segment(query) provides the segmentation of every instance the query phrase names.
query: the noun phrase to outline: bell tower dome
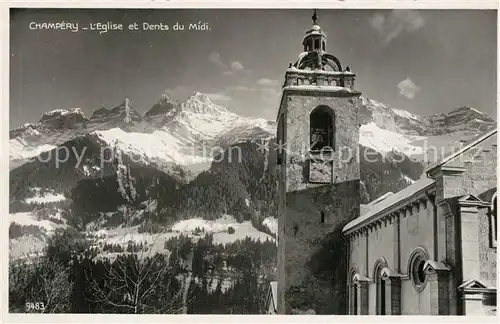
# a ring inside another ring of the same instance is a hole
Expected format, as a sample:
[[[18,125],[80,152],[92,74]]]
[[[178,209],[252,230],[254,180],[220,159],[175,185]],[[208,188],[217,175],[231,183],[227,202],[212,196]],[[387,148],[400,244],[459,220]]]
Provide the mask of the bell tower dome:
[[[321,28],[318,23],[318,15],[315,9],[313,16],[313,24],[311,28],[307,30],[302,42],[303,47],[303,51],[299,56],[295,64],[289,66],[302,70],[317,70],[324,71],[343,72],[342,67],[339,60],[334,56],[327,52],[327,35]],[[345,69],[346,73],[350,71],[349,66]]]
[[[321,28],[318,24],[318,19],[317,12],[315,9],[312,17],[313,21],[313,26],[308,30],[307,30],[306,34],[303,39],[304,52],[316,51],[317,52],[324,52],[326,49],[327,36],[321,29]]]

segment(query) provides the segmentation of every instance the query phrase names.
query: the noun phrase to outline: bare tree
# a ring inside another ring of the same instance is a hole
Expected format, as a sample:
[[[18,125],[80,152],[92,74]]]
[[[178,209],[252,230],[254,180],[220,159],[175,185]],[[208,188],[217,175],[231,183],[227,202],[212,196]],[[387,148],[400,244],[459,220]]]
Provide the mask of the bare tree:
[[[16,313],[25,312],[25,307],[24,302],[25,300],[24,295],[29,283],[31,273],[28,267],[24,262],[15,260],[10,260],[9,265],[9,312]]]
[[[103,263],[105,268],[104,281],[100,283],[93,277],[91,273],[85,272],[86,277],[91,287],[93,294],[92,301],[100,303],[119,312],[132,313],[136,314],[145,313],[178,314],[186,311],[185,285],[189,285],[189,275],[180,287],[176,287],[176,280],[171,266],[168,265],[168,255],[163,251],[155,251],[162,233],[156,233],[152,244],[143,246],[139,251],[135,251],[138,246],[127,241],[127,252],[118,253],[115,258]],[[125,242],[128,236],[123,236]]]
[[[57,262],[51,262],[45,259],[28,262],[12,262],[9,266],[9,299],[14,308],[10,311],[17,312],[56,313],[70,312],[71,307],[71,299],[72,283],[69,279],[68,273],[65,267],[61,264]]]
[[[66,269],[62,264],[50,262],[48,261],[43,262],[38,277],[40,281],[40,291],[37,293],[42,295],[39,300],[43,300],[45,301],[43,309],[40,313],[62,313],[69,312],[71,308],[71,301],[72,283],[69,279],[69,275]]]

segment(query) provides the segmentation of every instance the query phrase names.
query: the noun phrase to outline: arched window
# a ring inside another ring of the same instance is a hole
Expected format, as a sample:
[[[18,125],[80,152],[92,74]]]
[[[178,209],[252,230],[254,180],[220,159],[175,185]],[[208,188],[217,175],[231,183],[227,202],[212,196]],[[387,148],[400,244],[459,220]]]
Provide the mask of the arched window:
[[[322,50],[325,51],[325,43],[323,40],[322,45]]]
[[[497,247],[497,196],[496,191],[492,198],[492,202],[490,210],[490,235],[491,247]]]
[[[352,314],[354,315],[358,315],[358,289],[357,284],[353,284],[352,291]]]
[[[349,314],[352,315],[358,315],[358,288],[359,290],[357,279],[356,281],[357,267],[355,267],[355,268],[351,270],[350,276],[349,295],[349,302],[350,300],[349,307]]]
[[[314,42],[314,48],[315,50],[319,50],[320,48],[320,41],[319,39],[315,39]]]
[[[334,144],[334,125],[335,121],[334,116],[332,109],[326,106],[319,106],[312,111],[310,117],[310,147],[311,151],[333,150],[335,149]]]
[[[382,258],[376,261],[374,269],[374,279],[376,287],[376,315],[386,315],[386,289],[385,280],[382,279],[382,271],[387,265],[386,261]]]

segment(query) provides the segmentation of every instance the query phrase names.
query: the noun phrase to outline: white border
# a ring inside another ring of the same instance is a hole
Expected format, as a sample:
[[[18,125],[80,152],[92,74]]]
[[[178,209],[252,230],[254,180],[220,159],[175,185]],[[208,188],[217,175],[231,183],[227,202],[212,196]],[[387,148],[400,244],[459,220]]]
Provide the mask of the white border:
[[[313,8],[348,9],[499,9],[500,2],[491,0],[463,1],[439,0],[393,0],[389,1],[357,0],[317,1],[306,0],[300,1],[267,1],[263,0],[243,1],[234,0],[230,1],[155,0],[145,1],[128,0],[104,1],[97,0],[77,1],[62,0],[50,1],[0,1],[0,24],[1,38],[0,45],[2,62],[0,71],[2,90],[0,94],[1,110],[2,150],[0,156],[0,169],[2,182],[0,187],[1,225],[2,230],[1,269],[2,279],[0,286],[2,290],[0,297],[2,322],[21,323],[110,323],[116,322],[125,323],[163,323],[167,322],[192,323],[209,323],[213,322],[238,323],[301,323],[308,322],[317,324],[322,323],[397,323],[418,323],[425,322],[454,323],[458,322],[473,323],[498,323],[498,318],[490,317],[420,316],[323,316],[313,315],[291,316],[250,315],[234,315],[230,316],[218,315],[120,315],[104,314],[100,315],[82,314],[40,315],[8,314],[8,226],[8,209],[9,171],[8,165],[9,95],[9,8],[21,7],[54,8],[206,8],[240,8],[309,9]],[[500,76],[497,71],[497,89],[499,89]],[[500,38],[497,27],[497,48]],[[500,57],[497,49],[497,65]]]

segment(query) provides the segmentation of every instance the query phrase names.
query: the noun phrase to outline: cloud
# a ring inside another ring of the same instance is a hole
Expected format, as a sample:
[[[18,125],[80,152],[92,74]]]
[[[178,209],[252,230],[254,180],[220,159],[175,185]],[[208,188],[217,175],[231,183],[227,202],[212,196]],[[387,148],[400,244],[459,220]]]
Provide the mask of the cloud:
[[[370,19],[369,21],[371,26],[378,32],[383,34],[385,21],[385,17],[383,14],[379,13],[375,13]]]
[[[240,73],[251,74],[251,70],[246,69],[241,62],[237,61],[233,61],[230,66],[231,70],[235,73]]]
[[[255,89],[247,86],[239,85],[240,86],[236,86],[228,88],[228,91],[233,91],[246,92],[255,91]]]
[[[165,89],[164,93],[168,94],[168,96],[174,100],[182,102],[191,96],[195,92],[200,90],[189,87],[183,86],[178,86],[174,88]],[[223,91],[219,92],[211,93],[201,92],[208,96],[211,100],[216,101],[231,101],[232,97]]]
[[[174,88],[169,88],[164,91],[164,93],[168,94],[168,96],[174,100],[181,101],[185,100],[186,99],[194,92],[193,89],[183,86],[178,86]]]
[[[231,69],[235,71],[244,71],[245,69],[241,63],[242,62],[236,61],[235,61],[231,63]]]
[[[273,88],[264,88],[260,90],[260,96],[263,101],[277,105],[281,94],[281,92]]]
[[[411,10],[396,9],[385,15],[379,12],[376,13],[368,20],[373,29],[379,33],[383,38],[384,45],[386,45],[399,36],[404,32],[411,33],[417,31],[425,25],[425,21],[419,11]]]
[[[220,93],[205,93],[211,100],[216,101],[230,101],[233,99],[229,96],[224,94],[219,92]]]
[[[252,70],[248,70],[244,68],[243,64],[239,61],[234,61],[229,64],[224,63],[219,53],[214,51],[209,56],[209,61],[219,66],[224,68],[223,75],[233,75],[236,73],[243,73],[250,74]]]
[[[273,86],[278,84],[278,80],[273,80],[266,78],[262,78],[258,80],[257,79],[256,83],[263,86]]]
[[[219,53],[215,52],[212,52],[209,56],[209,60],[213,63],[220,66],[227,68],[227,65],[223,63]]]
[[[410,78],[406,78],[406,79],[399,82],[397,86],[400,90],[400,94],[408,99],[412,99],[414,98],[416,94],[420,89]]]

